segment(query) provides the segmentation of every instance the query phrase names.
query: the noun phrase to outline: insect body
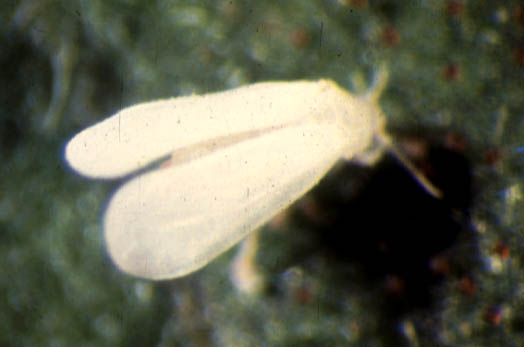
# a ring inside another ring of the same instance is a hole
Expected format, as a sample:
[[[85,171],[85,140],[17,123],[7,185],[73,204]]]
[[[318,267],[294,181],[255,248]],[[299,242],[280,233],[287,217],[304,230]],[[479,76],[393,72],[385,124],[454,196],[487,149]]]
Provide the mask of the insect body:
[[[109,254],[120,269],[136,276],[152,279],[163,279],[179,277],[201,268],[311,189],[340,158],[349,159],[368,150],[377,136],[383,138],[384,117],[376,101],[387,80],[383,69],[371,91],[363,96],[354,96],[328,80],[285,82],[264,82],[212,94],[174,98],[131,106],[77,134],[66,146],[65,156],[70,166],[83,175],[94,178],[117,178],[139,170],[164,157],[171,156],[164,164],[136,176],[124,184],[111,198],[104,216],[104,235]]]

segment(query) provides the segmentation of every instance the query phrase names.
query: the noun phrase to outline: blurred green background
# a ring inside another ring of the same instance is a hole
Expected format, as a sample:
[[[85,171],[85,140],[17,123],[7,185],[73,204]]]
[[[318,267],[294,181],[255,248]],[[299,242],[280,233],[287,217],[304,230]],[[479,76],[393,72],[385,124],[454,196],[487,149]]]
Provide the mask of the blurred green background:
[[[467,298],[456,289],[459,283],[452,283],[443,316],[442,344],[452,346],[524,346],[524,262],[522,182],[524,167],[524,6],[518,1],[373,1],[357,0],[277,1],[223,0],[211,1],[79,0],[1,1],[0,98],[0,223],[1,275],[0,346],[377,346],[389,343],[368,332],[381,313],[368,307],[365,295],[339,292],[328,283],[298,270],[314,290],[315,299],[305,304],[291,296],[277,298],[261,294],[252,298],[237,294],[229,280],[229,264],[235,252],[228,252],[199,272],[180,280],[156,283],[134,279],[116,270],[106,255],[100,231],[100,219],[108,196],[118,183],[91,181],[74,174],[61,159],[64,145],[74,133],[131,104],[160,98],[221,90],[256,81],[331,78],[350,91],[364,91],[378,65],[386,62],[391,78],[380,102],[391,126],[447,126],[466,135],[475,169],[477,196],[473,214],[487,271],[480,272],[476,292]],[[279,248],[262,243],[260,250],[268,258],[279,258]],[[425,345],[417,334],[409,334],[411,345]]]

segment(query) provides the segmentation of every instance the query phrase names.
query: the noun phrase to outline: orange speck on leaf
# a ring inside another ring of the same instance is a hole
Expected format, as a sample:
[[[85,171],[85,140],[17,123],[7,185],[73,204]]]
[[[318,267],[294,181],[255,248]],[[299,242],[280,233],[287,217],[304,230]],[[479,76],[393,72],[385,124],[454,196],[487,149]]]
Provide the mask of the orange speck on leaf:
[[[483,317],[484,321],[493,325],[499,325],[501,321],[502,317],[502,313],[500,307],[491,307],[484,313]]]
[[[304,305],[306,305],[310,303],[313,297],[312,289],[307,286],[302,285],[295,289],[294,294],[299,304]]]
[[[495,246],[493,251],[504,260],[506,260],[509,258],[510,254],[510,249],[508,245],[504,242],[499,240]]]
[[[392,26],[387,26],[382,32],[382,39],[384,43],[388,46],[394,46],[398,44],[400,40],[400,35],[398,31]]]
[[[520,5],[516,5],[513,10],[513,17],[515,18],[516,22],[522,25],[524,25],[524,6]]]
[[[463,276],[460,281],[459,288],[460,292],[461,292],[465,295],[469,296],[473,295],[476,291],[477,288],[475,283],[473,279],[469,276]]]
[[[502,156],[499,150],[495,149],[496,148],[492,148],[485,151],[483,156],[484,158],[484,162],[489,165],[493,166],[497,165],[500,161]]]
[[[449,15],[455,16],[459,16],[463,13],[465,9],[465,5],[461,1],[451,0],[453,1],[448,1],[446,7],[446,13]]]
[[[292,32],[291,35],[291,41],[294,47],[297,48],[303,49],[309,47],[311,43],[312,39],[311,35],[309,31],[301,28],[302,29],[297,29]]]
[[[445,80],[449,81],[453,81],[458,80],[461,76],[461,70],[459,66],[455,63],[448,63],[443,69],[443,73]]]
[[[446,149],[452,150],[456,152],[462,153],[466,152],[467,147],[467,142],[465,137],[459,134],[452,132],[450,132],[445,136],[444,141],[444,145]]]
[[[398,296],[398,295],[402,295],[404,294],[406,289],[406,285],[404,279],[394,275],[387,275],[386,278],[385,286],[388,294]]]
[[[513,51],[513,57],[515,61],[516,64],[520,66],[524,66],[524,47],[516,47]]]

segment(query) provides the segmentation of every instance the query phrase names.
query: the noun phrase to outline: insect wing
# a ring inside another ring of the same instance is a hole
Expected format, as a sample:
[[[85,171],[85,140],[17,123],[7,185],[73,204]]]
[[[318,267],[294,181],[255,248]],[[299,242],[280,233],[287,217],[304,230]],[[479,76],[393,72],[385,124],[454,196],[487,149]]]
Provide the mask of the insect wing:
[[[116,178],[130,173],[148,165],[153,161],[176,151],[182,151],[197,144],[214,139],[226,138],[241,133],[246,133],[279,127],[304,118],[315,111],[323,101],[323,92],[328,84],[315,81],[301,81],[297,82],[266,82],[249,85],[226,91],[197,96],[188,96],[139,104],[126,108],[114,115],[80,132],[68,144],[65,151],[66,159],[75,170],[86,176],[97,178]]]
[[[310,119],[299,123],[284,127],[210,153],[196,160],[143,174],[123,185],[112,198],[107,209],[104,222],[106,243],[111,257],[122,270],[137,276],[154,279],[176,278],[198,269],[232,246],[310,189],[332,166],[341,156],[348,143],[344,133],[333,123],[324,123]]]

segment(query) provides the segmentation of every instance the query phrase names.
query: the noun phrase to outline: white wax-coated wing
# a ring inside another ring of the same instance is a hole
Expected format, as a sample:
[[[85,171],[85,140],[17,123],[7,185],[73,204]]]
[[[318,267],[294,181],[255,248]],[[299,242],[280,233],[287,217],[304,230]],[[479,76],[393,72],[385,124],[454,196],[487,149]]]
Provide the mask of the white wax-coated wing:
[[[320,179],[348,149],[347,133],[335,123],[311,119],[264,134],[210,153],[193,161],[148,172],[133,179],[121,187],[110,200],[104,219],[105,238],[109,253],[116,264],[124,271],[137,276],[152,279],[164,279],[182,276],[198,269],[232,246],[302,195],[320,180]]]
[[[140,104],[126,108],[114,115],[82,131],[73,138],[66,147],[65,156],[71,167],[83,175],[98,178],[113,178],[122,176],[141,168],[174,151],[184,151],[187,147],[204,142],[203,147],[208,148],[214,144],[209,140],[231,137],[240,133],[248,137],[250,131],[270,130],[315,114],[317,109],[324,106],[324,93],[343,95],[349,95],[333,83],[322,81],[266,82],[245,86],[227,91],[197,96],[181,97]]]

